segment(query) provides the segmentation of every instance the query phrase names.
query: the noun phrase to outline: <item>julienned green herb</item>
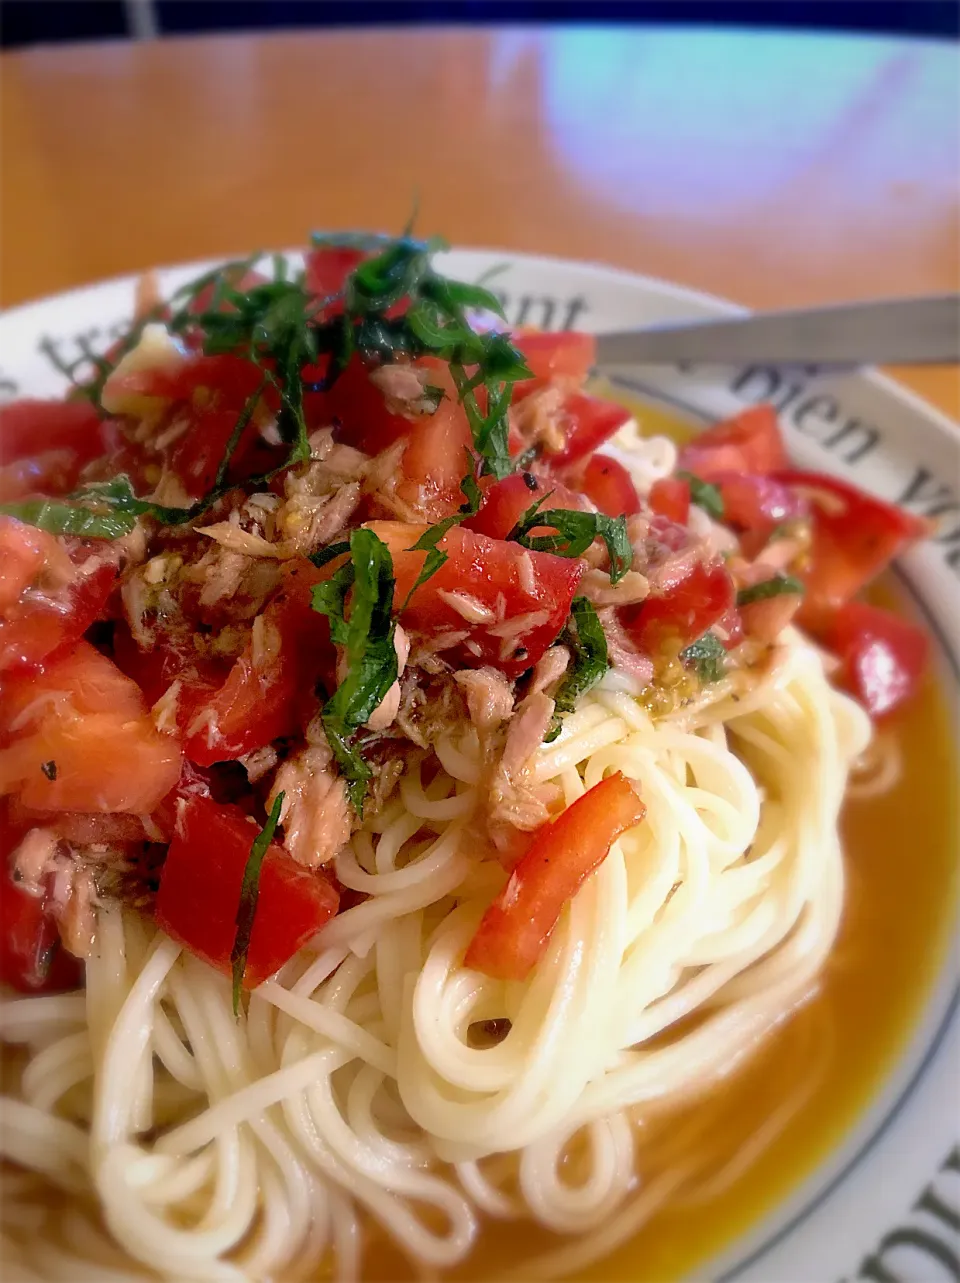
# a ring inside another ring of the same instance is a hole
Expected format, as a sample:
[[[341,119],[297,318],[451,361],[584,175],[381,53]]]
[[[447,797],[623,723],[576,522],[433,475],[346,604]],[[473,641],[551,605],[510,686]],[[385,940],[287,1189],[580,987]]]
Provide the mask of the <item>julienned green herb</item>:
[[[784,575],[777,575],[771,578],[742,589],[737,593],[737,606],[744,606],[786,594],[795,595],[803,595],[805,587],[802,581],[792,576]]]
[[[342,314],[323,326],[322,350],[330,352],[329,383],[338,377],[355,351],[368,360],[390,361],[399,356],[434,356],[447,363],[468,420],[483,471],[501,479],[515,469],[507,447],[507,414],[514,382],[531,376],[523,358],[507,336],[498,332],[477,333],[467,319],[467,309],[481,309],[503,316],[501,301],[482,285],[448,280],[433,269],[433,255],[447,245],[438,238],[423,243],[406,236],[386,243],[379,254],[361,263],[346,281]],[[403,315],[390,318],[386,313],[403,299],[408,303]],[[335,238],[314,238],[315,245],[343,244]]]
[[[370,363],[431,355],[447,362],[470,426],[482,471],[501,479],[515,469],[507,447],[507,412],[516,380],[531,377],[523,358],[504,333],[476,333],[467,320],[468,308],[503,313],[498,298],[482,286],[449,280],[433,270],[433,255],[446,246],[438,238],[424,243],[408,237],[346,235],[329,238],[314,236],[315,245],[376,251],[348,276],[341,295],[319,300],[308,295],[304,271],[291,271],[282,255],[272,258],[272,278],[240,290],[241,279],[264,257],[260,253],[215,268],[175,291],[167,315],[161,307],[136,322],[108,359],[85,349],[79,361],[67,366],[51,348],[50,358],[72,381],[81,365],[93,363],[97,377],[74,390],[99,405],[104,383],[125,354],[136,345],[148,321],[163,320],[172,333],[200,332],[205,355],[229,353],[246,356],[263,370],[263,380],[241,411],[210,491],[191,506],[170,508],[137,498],[125,477],[72,496],[74,503],[8,505],[1,510],[53,532],[114,539],[131,531],[137,515],[146,514],[167,525],[185,524],[200,515],[232,488],[227,479],[230,461],[267,385],[278,395],[277,431],[290,450],[282,468],[244,481],[246,487],[262,484],[283,469],[309,458],[303,392],[333,386],[355,353]],[[328,357],[326,374],[315,383],[303,384],[303,368],[317,365]],[[401,300],[407,303],[402,316],[386,315]],[[434,403],[439,404],[443,390],[431,386]]]
[[[321,568],[337,558],[350,552],[350,545],[349,540],[343,540],[327,546],[314,553],[309,554],[309,559],[317,568]]]
[[[716,682],[723,677],[725,670],[725,660],[726,652],[720,640],[712,632],[707,632],[680,652],[680,658],[687,665],[694,668],[700,681],[705,684]]]
[[[362,755],[358,734],[398,678],[398,665],[394,642],[395,624],[392,615],[395,582],[390,551],[374,532],[362,528],[351,533],[349,544],[350,558],[331,578],[313,588],[312,607],[330,620],[331,640],[342,649],[341,660],[346,674],[321,710],[322,724],[335,759],[347,783],[350,800],[361,818],[371,772]],[[345,605],[350,594],[349,614]]]
[[[604,514],[562,509],[544,509],[544,505],[550,497],[551,491],[525,510],[507,537],[532,550],[544,551],[565,557],[582,556],[598,536],[605,543],[610,559],[610,579],[613,584],[619,582],[630,568],[633,555],[625,516],[613,518]],[[530,531],[538,526],[554,529],[556,534],[531,536]]]
[[[560,733],[562,715],[574,711],[578,699],[603,678],[609,667],[606,638],[602,624],[593,605],[588,598],[581,596],[573,598],[570,618],[566,628],[558,640],[569,648],[571,653],[570,665],[555,694],[555,714],[545,742],[552,742]]]
[[[390,550],[372,531],[363,530],[310,556],[318,568],[346,554],[349,558],[330,579],[312,589],[312,607],[329,618],[333,643],[343,648],[342,661],[347,674],[320,714],[329,743],[345,778],[352,803],[360,816],[371,773],[365,762],[358,733],[399,676],[394,642],[396,625],[393,608],[395,584]],[[472,472],[460,482],[465,501],[458,512],[428,528],[409,550],[426,552],[424,566],[396,613],[401,614],[415,591],[444,565],[449,555],[437,546],[450,529],[478,511],[483,496]],[[345,605],[352,589],[349,614]]]
[[[200,516],[236,485],[228,480],[229,466],[244,431],[250,422],[268,381],[265,377],[258,388],[247,398],[229,438],[211,490],[193,504],[185,507],[159,505],[136,497],[129,478],[121,474],[106,482],[90,483],[63,500],[30,499],[0,505],[0,511],[53,534],[109,539],[119,538],[132,532],[138,516],[147,515],[168,526],[185,524]],[[289,460],[280,469],[247,479],[245,485],[254,486],[265,483],[296,460]]]
[[[198,518],[236,486],[224,478],[229,462],[229,455],[246,425],[242,413],[233,434],[213,488],[193,504],[185,507],[168,506],[137,498],[129,478],[121,473],[107,482],[90,483],[63,500],[31,499],[0,504],[0,513],[11,516],[53,534],[112,540],[130,534],[139,516],[149,516],[165,526],[183,525]],[[292,464],[288,461],[270,472],[247,478],[243,485],[254,488],[268,482]]]
[[[722,520],[724,515],[724,503],[720,490],[714,485],[701,479],[692,473],[681,471],[676,474],[678,478],[686,481],[689,485],[691,501],[716,520]]]
[[[0,514],[7,515],[51,534],[114,540],[130,533],[136,523],[136,515],[133,511],[114,507],[111,499],[101,503],[92,495],[92,505],[82,500],[72,503],[64,501],[43,499],[29,499],[0,504]]]
[[[175,334],[199,327],[203,335],[203,351],[210,355],[233,353],[247,357],[264,370],[264,380],[275,388],[279,397],[276,425],[279,437],[290,449],[290,462],[302,462],[309,458],[308,432],[304,414],[302,369],[316,362],[321,350],[315,320],[320,303],[308,296],[302,271],[288,279],[286,260],[277,255],[273,261],[273,278],[242,290],[233,285],[252,264],[248,261],[228,265],[215,280],[210,306],[198,312],[195,305],[200,292],[212,284],[208,276],[181,291],[182,304],[173,311],[167,326]]]
[[[81,354],[72,361],[65,361],[60,355],[53,340],[47,336],[40,340],[38,347],[51,363],[72,385],[71,393],[73,397],[91,400],[95,405],[99,405],[100,393],[107,376],[114,367],[106,357],[94,351],[86,336],[78,336],[75,341]],[[93,378],[85,382],[78,378],[79,371],[93,369]],[[143,325],[136,327],[138,338]]]
[[[276,832],[284,799],[282,790],[275,799],[268,817],[263,827],[252,843],[250,853],[244,868],[240,897],[235,920],[236,932],[230,958],[232,969],[234,1016],[239,1014],[240,998],[254,920],[258,902],[260,877],[263,860]]]

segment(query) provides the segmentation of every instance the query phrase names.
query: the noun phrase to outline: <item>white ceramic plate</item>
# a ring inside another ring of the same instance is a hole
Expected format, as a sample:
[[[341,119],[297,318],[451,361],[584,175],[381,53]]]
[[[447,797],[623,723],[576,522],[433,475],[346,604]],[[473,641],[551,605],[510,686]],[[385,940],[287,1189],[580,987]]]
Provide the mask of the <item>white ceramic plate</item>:
[[[699,1273],[716,1283],[952,1283],[960,1283],[960,931],[953,929],[950,954],[894,1070],[836,1151],[767,1219]],[[960,672],[960,433],[956,425],[892,382],[874,373],[840,378],[762,368],[681,370],[649,367],[617,371],[617,381],[645,397],[662,400],[695,422],[716,419],[754,401],[772,401],[780,411],[791,453],[801,465],[837,474],[937,521],[937,536],[905,558],[900,574],[938,643],[941,689],[955,711]],[[504,267],[489,284],[502,294],[510,323],[598,330],[735,311],[731,304],[653,280],[584,264],[479,251],[456,251],[444,257],[450,274],[471,281],[498,264]],[[48,299],[0,315],[0,400],[20,395],[55,395],[64,385],[40,347],[51,342],[66,361],[79,355],[78,339],[102,347],[122,329],[132,309],[134,279],[128,277]],[[165,291],[193,277],[208,264],[163,272]]]

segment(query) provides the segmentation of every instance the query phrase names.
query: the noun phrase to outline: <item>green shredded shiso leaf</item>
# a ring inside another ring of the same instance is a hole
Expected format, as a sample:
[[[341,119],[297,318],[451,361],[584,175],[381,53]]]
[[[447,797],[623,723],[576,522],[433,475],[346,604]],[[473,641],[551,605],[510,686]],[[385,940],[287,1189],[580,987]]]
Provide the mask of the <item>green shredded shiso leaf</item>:
[[[710,516],[716,520],[722,520],[724,515],[724,503],[720,490],[714,485],[701,479],[690,472],[681,471],[676,474],[678,478],[686,481],[689,485],[691,502],[703,509]]]
[[[550,492],[526,509],[507,537],[532,550],[545,551],[564,557],[582,556],[598,536],[605,543],[610,559],[610,577],[612,585],[618,583],[630,568],[633,554],[625,515],[613,518],[604,514],[562,509],[546,509],[542,507],[550,497]],[[542,526],[554,529],[556,534],[535,536],[528,534],[531,529]]]
[[[64,363],[51,343],[46,350],[51,360],[74,384],[74,392],[100,406],[104,384],[122,358],[136,346],[147,323],[161,320],[173,334],[200,333],[204,354],[241,354],[261,368],[262,380],[239,414],[210,491],[188,507],[169,507],[138,498],[126,477],[84,489],[63,503],[27,501],[0,510],[52,533],[114,539],[130,532],[138,515],[148,515],[165,525],[181,525],[196,519],[234,487],[228,479],[230,461],[266,387],[274,388],[279,398],[277,430],[289,453],[281,467],[243,481],[246,489],[264,484],[280,471],[309,459],[308,431],[304,413],[304,392],[332,387],[355,354],[370,364],[430,355],[446,361],[465,411],[483,472],[500,479],[515,470],[507,445],[508,411],[514,382],[531,376],[523,357],[504,333],[474,331],[466,316],[470,308],[503,314],[499,299],[482,285],[449,280],[434,269],[433,257],[446,244],[437,238],[427,241],[362,233],[313,238],[316,245],[358,249],[373,255],[356,266],[337,297],[317,300],[308,294],[304,270],[292,270],[282,255],[271,257],[272,277],[240,290],[241,279],[264,258],[260,252],[209,271],[175,291],[168,310],[158,307],[132,325],[107,359],[85,346],[77,362]],[[324,379],[304,384],[303,369],[329,358]],[[94,366],[95,378],[82,384],[75,382],[80,369]],[[401,316],[386,315],[401,300],[408,305]],[[443,395],[439,387],[427,390],[437,404]],[[329,315],[333,301],[341,306]]]
[[[579,596],[573,599],[569,621],[558,641],[571,650],[571,664],[555,694],[555,714],[544,742],[552,742],[560,733],[563,715],[574,711],[577,701],[603,678],[609,667],[607,644],[602,624],[592,603],[587,597]]]
[[[347,783],[350,801],[361,818],[371,771],[363,757],[357,734],[384,698],[399,675],[394,641],[396,624],[392,617],[394,586],[392,559],[388,548],[373,531],[362,529],[352,532],[349,543],[350,560],[311,592],[313,609],[329,618],[332,641],[342,648],[345,675],[321,711],[321,721],[336,762]],[[350,613],[345,606],[350,593]]]
[[[244,869],[240,898],[235,920],[236,932],[230,959],[232,968],[233,996],[233,1009],[235,1017],[239,1014],[240,1000],[252,929],[258,903],[260,875],[264,858],[276,831],[284,799],[284,793],[280,792],[275,799],[267,820],[254,840]]]
[[[806,587],[800,579],[787,575],[777,575],[771,578],[742,589],[737,593],[737,606],[744,606],[786,594],[795,595],[803,595]]]
[[[695,670],[700,681],[706,685],[720,680],[724,676],[726,651],[716,634],[707,632],[680,652],[680,659]]]

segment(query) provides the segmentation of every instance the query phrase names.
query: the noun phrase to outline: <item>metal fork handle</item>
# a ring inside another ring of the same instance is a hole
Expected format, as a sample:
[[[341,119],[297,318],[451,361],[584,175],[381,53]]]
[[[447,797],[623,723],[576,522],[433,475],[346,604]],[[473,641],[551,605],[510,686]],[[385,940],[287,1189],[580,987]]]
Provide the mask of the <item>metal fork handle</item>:
[[[751,364],[841,366],[890,363],[903,364],[951,363],[960,360],[960,293],[936,296],[876,301],[812,309],[742,315],[597,335],[597,366],[612,365],[694,363],[732,365]]]

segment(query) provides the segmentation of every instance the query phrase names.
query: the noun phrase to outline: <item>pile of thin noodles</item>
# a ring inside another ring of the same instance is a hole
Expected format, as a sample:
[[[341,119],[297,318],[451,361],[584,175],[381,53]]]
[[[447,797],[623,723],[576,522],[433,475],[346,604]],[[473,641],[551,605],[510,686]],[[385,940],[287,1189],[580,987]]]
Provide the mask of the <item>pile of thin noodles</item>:
[[[104,1282],[134,1278],[201,1280],[359,1278],[370,1236],[391,1239],[424,1274],[448,1269],[468,1257],[482,1219],[526,1217],[565,1237],[548,1258],[518,1262],[518,1278],[568,1274],[631,1235],[680,1178],[680,1170],[644,1169],[636,1131],[647,1110],[699,1093],[736,1065],[808,993],[839,929],[845,879],[836,823],[850,767],[867,746],[871,725],[859,707],[829,686],[817,651],[791,631],[765,679],[739,692],[721,683],[697,710],[653,721],[610,673],[535,758],[536,779],[559,782],[568,805],[614,768],[639,782],[646,820],[623,836],[564,912],[543,959],[525,983],[500,983],[462,967],[463,950],[506,875],[494,862],[475,860],[466,834],[479,798],[480,749],[472,727],[437,745],[442,770],[427,784],[411,773],[388,808],[355,836],[336,862],[339,881],[367,897],[341,914],[234,1018],[229,981],[180,949],[143,918],[113,906],[100,911],[97,955],[88,962],[85,994],[18,998],[2,1003],[0,1036],[24,1052],[18,1085],[2,1100],[3,1208],[3,1278]]]

